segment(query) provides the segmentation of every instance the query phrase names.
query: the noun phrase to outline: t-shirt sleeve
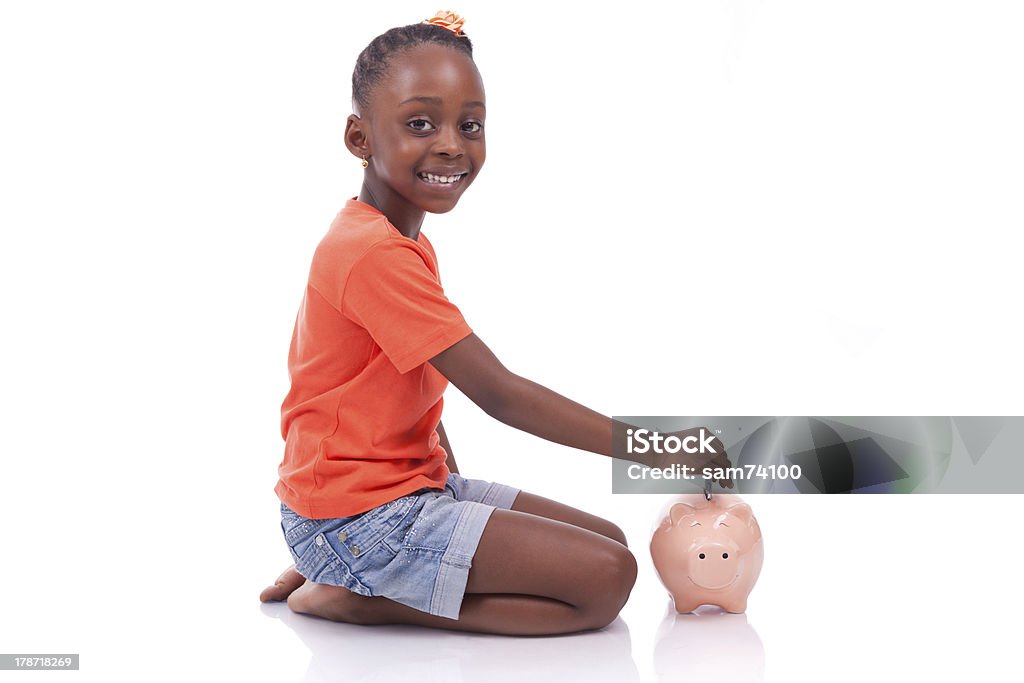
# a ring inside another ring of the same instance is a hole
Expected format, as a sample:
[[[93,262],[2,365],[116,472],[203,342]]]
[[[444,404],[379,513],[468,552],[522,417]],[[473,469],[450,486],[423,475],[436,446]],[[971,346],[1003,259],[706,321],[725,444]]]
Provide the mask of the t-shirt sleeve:
[[[404,244],[404,240],[390,239],[374,245],[353,265],[342,292],[341,309],[344,314],[367,331],[399,372],[403,374],[422,364],[473,332],[458,309],[446,298],[437,277],[423,256],[410,244]]]

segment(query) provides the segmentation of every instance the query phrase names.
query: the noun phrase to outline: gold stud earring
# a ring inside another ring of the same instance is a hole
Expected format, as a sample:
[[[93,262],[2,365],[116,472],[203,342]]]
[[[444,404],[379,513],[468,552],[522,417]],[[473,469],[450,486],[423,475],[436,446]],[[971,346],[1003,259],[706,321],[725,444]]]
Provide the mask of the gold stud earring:
[[[368,167],[368,162],[365,156],[363,156],[361,162],[361,164],[364,169]]]

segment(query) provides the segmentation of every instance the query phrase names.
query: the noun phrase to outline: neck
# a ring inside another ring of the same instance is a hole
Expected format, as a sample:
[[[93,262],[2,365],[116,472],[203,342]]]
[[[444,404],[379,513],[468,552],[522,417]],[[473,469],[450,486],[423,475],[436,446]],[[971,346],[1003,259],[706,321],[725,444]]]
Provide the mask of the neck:
[[[364,181],[357,199],[379,210],[399,232],[410,239],[417,240],[424,217],[425,212],[411,206],[399,197],[390,192],[375,191]]]

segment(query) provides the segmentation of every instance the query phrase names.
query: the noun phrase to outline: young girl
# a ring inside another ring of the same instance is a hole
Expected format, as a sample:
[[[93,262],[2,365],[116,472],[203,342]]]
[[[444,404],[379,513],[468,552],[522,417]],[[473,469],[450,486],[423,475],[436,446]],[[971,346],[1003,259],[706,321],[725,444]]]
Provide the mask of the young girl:
[[[607,520],[509,486],[461,477],[441,422],[443,391],[450,381],[485,412],[499,421],[557,443],[611,456],[612,420],[507,370],[467,324],[458,308],[444,297],[433,247],[420,230],[425,213],[448,213],[477,176],[485,160],[485,94],[460,17],[441,12],[425,22],[390,30],[372,41],[359,56],[353,76],[353,114],[348,118],[344,142],[365,170],[359,197],[348,200],[315,253],[288,355],[292,386],[282,406],[282,430],[287,444],[275,491],[281,499],[282,529],[296,564],[261,594],[262,601],[287,599],[291,610],[360,625],[402,623],[485,633],[531,635],[568,633],[604,627],[614,620],[630,594],[638,568],[621,529]]]

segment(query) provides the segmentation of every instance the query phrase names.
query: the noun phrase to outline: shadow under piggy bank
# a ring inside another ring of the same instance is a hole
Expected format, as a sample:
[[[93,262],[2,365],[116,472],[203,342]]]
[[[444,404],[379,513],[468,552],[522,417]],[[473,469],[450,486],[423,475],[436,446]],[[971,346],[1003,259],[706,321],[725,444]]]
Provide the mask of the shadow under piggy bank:
[[[756,683],[763,681],[765,656],[763,645],[755,630],[748,622],[746,614],[731,614],[717,607],[704,606],[691,613],[679,614],[669,600],[664,618],[655,637],[653,663],[658,682],[727,680],[731,683]]]

